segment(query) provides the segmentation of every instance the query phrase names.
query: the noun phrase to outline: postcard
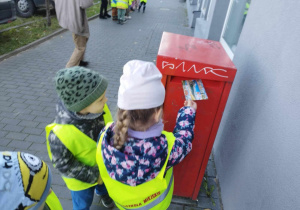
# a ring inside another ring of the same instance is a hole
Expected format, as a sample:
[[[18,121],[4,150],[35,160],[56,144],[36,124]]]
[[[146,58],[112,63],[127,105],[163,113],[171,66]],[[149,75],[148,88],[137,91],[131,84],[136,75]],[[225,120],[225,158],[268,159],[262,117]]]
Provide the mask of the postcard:
[[[184,93],[186,100],[190,100],[188,99],[195,100],[207,100],[208,98],[208,97],[205,90],[204,86],[201,80],[199,79],[197,80],[183,80],[182,82]]]

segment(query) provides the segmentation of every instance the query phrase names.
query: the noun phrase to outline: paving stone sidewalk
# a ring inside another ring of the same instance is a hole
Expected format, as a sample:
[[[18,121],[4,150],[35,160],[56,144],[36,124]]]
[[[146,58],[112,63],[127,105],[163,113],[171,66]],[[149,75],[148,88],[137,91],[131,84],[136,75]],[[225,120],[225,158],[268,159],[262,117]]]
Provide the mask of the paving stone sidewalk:
[[[53,121],[55,114],[55,105],[57,98],[54,88],[53,78],[57,70],[64,68],[74,48],[71,32],[65,32],[39,45],[0,62],[0,150],[24,151],[35,155],[46,161],[51,167],[53,175],[53,187],[65,210],[72,209],[71,195],[58,173],[51,165],[47,154],[44,127]],[[99,72],[109,79],[109,86],[107,91],[108,105],[114,114],[116,110],[117,94],[123,65],[129,60],[138,59],[155,62],[163,31],[193,36],[193,30],[187,26],[186,5],[178,0],[150,0],[147,4],[146,13],[131,12],[132,19],[122,26],[109,19],[105,20],[95,19],[89,22],[91,35],[89,39],[85,59],[90,62],[90,68]],[[207,197],[203,185],[195,205],[184,204],[175,199],[169,209],[176,210],[209,209],[218,210],[222,209],[217,184],[213,160],[211,158],[207,167],[208,185],[215,188],[212,194],[212,199]],[[105,209],[96,196],[91,209]],[[214,199],[215,205],[211,204]]]

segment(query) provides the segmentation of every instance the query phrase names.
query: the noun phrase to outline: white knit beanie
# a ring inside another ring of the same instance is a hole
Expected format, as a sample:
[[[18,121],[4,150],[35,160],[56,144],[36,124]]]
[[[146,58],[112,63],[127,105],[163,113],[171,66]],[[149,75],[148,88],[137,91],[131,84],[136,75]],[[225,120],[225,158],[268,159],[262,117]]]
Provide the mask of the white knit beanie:
[[[123,70],[123,74],[120,79],[120,85],[118,93],[118,107],[125,110],[129,110],[148,109],[157,107],[163,104],[165,96],[165,89],[161,81],[162,75],[156,66],[151,62],[147,62],[139,60],[131,60],[124,65]]]

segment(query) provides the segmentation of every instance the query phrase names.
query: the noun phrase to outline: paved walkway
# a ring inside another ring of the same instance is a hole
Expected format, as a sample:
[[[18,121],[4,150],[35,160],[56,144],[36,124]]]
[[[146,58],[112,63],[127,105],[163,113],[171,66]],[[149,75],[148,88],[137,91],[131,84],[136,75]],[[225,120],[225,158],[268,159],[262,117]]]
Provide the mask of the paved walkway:
[[[49,163],[49,159],[46,151],[44,127],[53,121],[55,114],[55,105],[57,98],[54,88],[53,78],[57,70],[64,68],[74,48],[70,32],[65,32],[35,47],[1,62],[0,63],[0,150],[18,150],[34,154]],[[122,66],[131,59],[138,59],[155,62],[161,37],[163,31],[193,36],[193,30],[187,27],[186,6],[178,0],[149,0],[147,6],[145,14],[136,12],[131,13],[132,19],[122,26],[110,20],[95,19],[89,22],[91,34],[88,44],[86,56],[86,60],[90,61],[90,68],[99,72],[107,77],[109,81],[109,85],[107,93],[108,104],[112,111],[116,112],[117,93],[119,85],[119,79],[122,73]],[[198,201],[195,206],[173,202],[169,209],[180,210],[203,209],[207,208],[219,210],[221,207],[215,178],[216,176],[212,161],[210,160],[207,168],[208,178],[208,185],[215,188],[212,195],[216,205],[212,205],[211,199],[206,197],[205,190],[199,194]],[[53,188],[60,199],[65,210],[72,209],[72,205],[70,192],[67,188],[56,170],[55,171],[50,163],[53,175]],[[92,209],[105,209],[95,197]]]

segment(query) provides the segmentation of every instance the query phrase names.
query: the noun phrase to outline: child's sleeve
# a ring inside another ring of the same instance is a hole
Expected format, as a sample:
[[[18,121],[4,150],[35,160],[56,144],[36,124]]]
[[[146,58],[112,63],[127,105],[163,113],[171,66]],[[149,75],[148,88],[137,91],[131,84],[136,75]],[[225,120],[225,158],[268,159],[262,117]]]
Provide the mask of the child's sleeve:
[[[97,165],[93,167],[85,165],[85,164],[77,160],[64,144],[58,138],[52,130],[49,135],[49,142],[52,155],[52,164],[53,162],[55,168],[64,176],[77,179],[83,182],[90,183],[92,184],[97,182],[97,181],[99,177],[99,172],[98,167]]]
[[[184,106],[178,112],[177,116],[176,123],[173,133],[176,139],[169,157],[167,168],[169,168],[181,162],[190,151],[191,151],[192,147],[192,141],[194,137],[194,130],[195,116],[196,112],[193,108]]]

